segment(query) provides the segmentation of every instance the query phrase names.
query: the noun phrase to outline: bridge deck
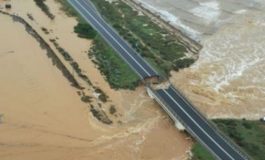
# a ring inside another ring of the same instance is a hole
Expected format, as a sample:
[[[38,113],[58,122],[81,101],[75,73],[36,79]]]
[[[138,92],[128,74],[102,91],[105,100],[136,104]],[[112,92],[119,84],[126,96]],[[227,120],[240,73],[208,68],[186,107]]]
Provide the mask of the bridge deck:
[[[244,160],[249,159],[240,154],[238,150],[232,144],[228,142],[211,126],[209,124],[206,119],[199,114],[190,103],[171,86],[167,89],[164,89],[156,91],[155,94],[165,106],[169,107],[169,112],[172,113],[171,115],[178,117],[185,126],[188,131],[192,135],[209,149],[218,159],[225,160]],[[130,45],[116,33],[112,27],[110,27],[98,13],[91,2],[88,0],[68,0],[69,3],[82,15],[85,20],[91,24],[94,29],[98,31],[98,32],[105,40],[120,56],[124,61],[128,63],[133,70],[143,79],[160,75],[133,49],[132,49]]]
[[[172,85],[167,89],[163,89],[156,91],[157,98],[160,98],[167,107],[169,107],[171,112],[173,112],[172,115],[177,115],[177,117],[184,125],[189,133],[191,134],[211,151],[218,159],[225,160],[244,160],[247,158],[237,150],[235,146],[222,137],[222,136],[216,129],[212,127],[204,117],[196,110],[194,108],[186,99],[185,100],[181,94],[174,89]]]

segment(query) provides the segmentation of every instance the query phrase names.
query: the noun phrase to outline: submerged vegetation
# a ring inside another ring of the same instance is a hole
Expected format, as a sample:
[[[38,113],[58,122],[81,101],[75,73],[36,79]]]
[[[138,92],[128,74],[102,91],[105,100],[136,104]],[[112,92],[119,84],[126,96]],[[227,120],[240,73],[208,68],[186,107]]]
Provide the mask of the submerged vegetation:
[[[175,37],[167,31],[151,21],[149,17],[143,15],[139,15],[139,13],[126,4],[120,1],[116,1],[112,3],[104,0],[92,0],[92,1],[106,20],[130,43],[132,47],[142,55],[149,63],[163,75],[168,76],[171,70],[176,70],[190,66],[195,60],[192,58],[187,58],[185,54],[188,50]],[[62,8],[68,16],[76,16],[79,23],[75,26],[74,31],[82,38],[93,39],[94,46],[92,48],[89,53],[89,57],[97,64],[100,70],[105,76],[107,80],[112,87],[117,89],[124,88],[134,89],[139,83],[139,78],[128,65],[115,52],[93,29],[90,25],[85,22],[73,9],[68,3],[62,0],[56,0],[64,5]]]
[[[227,135],[250,156],[255,160],[264,160],[265,142],[265,127],[264,123],[258,121],[236,120],[214,120],[214,122],[217,126],[223,133]],[[192,160],[214,160],[213,156],[202,146],[200,144],[196,143],[193,147],[192,151],[194,156]]]
[[[51,19],[53,20],[55,17],[50,11],[49,7],[45,4],[45,2],[46,0],[34,0],[34,1],[39,8]]]
[[[88,56],[89,56],[98,67],[102,74],[105,75],[107,81],[108,81],[112,88],[119,89],[121,88],[126,89],[133,89],[137,86],[138,86],[140,80],[136,73],[130,68],[128,64],[124,62],[122,58],[99,36],[95,30],[80,17],[79,16],[68,3],[63,0],[57,0],[57,2],[59,2],[63,4],[62,8],[69,16],[73,16],[77,17],[78,22],[79,23],[75,26],[74,31],[79,37],[88,39],[93,40],[93,46],[89,52]]]
[[[80,18],[80,16],[72,6],[65,0],[54,0],[57,2],[61,4],[61,10],[64,11],[67,16]]]
[[[78,74],[79,77],[85,81],[90,85],[92,84],[88,77],[84,74],[83,75],[82,71],[79,66],[77,62],[75,61],[74,60],[71,56],[70,53],[69,53],[58,44],[55,39],[50,39],[50,42],[53,43],[53,44],[59,53],[63,56],[64,60],[69,62],[74,71]]]
[[[122,88],[127,89],[134,89],[139,83],[139,78],[132,70],[127,63],[125,63],[119,55],[103,40],[91,26],[86,23],[79,23],[75,26],[74,30],[78,35],[78,36],[82,38],[93,39],[93,46],[89,52],[89,56],[98,67],[102,74],[105,75],[106,79],[112,87],[113,88],[118,89]]]
[[[109,125],[113,123],[113,121],[109,119],[109,118],[105,112],[103,110],[97,109],[92,105],[91,104],[90,110],[94,117],[98,119],[97,120],[105,124],[108,124]]]
[[[181,43],[180,43],[176,37],[155,23],[148,17],[140,14],[122,1],[111,2],[103,0],[91,0],[101,14],[119,33],[123,38],[127,40],[136,51],[140,53],[162,76],[169,76],[170,70],[178,70],[189,66],[195,62],[195,58],[189,57],[186,56],[187,48]],[[122,88],[134,89],[139,83],[140,79],[126,63],[115,52],[93,29],[90,25],[86,23],[74,9],[65,0],[56,0],[64,5],[62,8],[68,16],[76,16],[79,23],[75,26],[74,31],[82,38],[93,39],[93,46],[89,53],[89,57],[97,64],[102,74],[104,74],[107,80],[112,87],[117,89]]]

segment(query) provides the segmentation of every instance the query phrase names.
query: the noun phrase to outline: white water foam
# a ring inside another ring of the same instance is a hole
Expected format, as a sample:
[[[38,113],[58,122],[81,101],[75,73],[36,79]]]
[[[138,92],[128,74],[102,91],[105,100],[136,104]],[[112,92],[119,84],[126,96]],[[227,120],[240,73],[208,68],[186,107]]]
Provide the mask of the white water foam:
[[[265,53],[264,40],[265,36],[263,34],[265,30],[265,23],[264,16],[260,16],[257,13],[257,16],[252,15],[250,16],[242,16],[237,23],[239,24],[232,25],[223,29],[220,33],[204,41],[204,47],[201,53],[199,61],[191,67],[195,70],[202,70],[203,73],[208,73],[204,80],[204,82],[207,86],[211,86],[217,93],[228,87],[232,87],[237,81],[239,87],[246,83],[246,86],[253,85],[259,86],[260,89],[264,84],[264,74],[265,70],[261,69],[264,65],[265,59],[264,57]]]
[[[191,38],[195,40],[198,40],[198,38],[201,34],[201,33],[186,25],[177,17],[172,14],[171,14],[167,11],[161,10],[159,11],[160,13],[162,18],[170,22],[172,25],[177,26],[180,30],[186,34]]]
[[[243,9],[239,10],[238,10],[233,13],[237,14],[243,14],[247,12],[247,10]]]
[[[214,74],[209,76],[208,86],[209,85],[211,85],[215,91],[219,92],[222,87],[230,85],[230,82],[234,80],[239,79],[247,70],[251,70],[252,68],[253,67],[260,62],[264,60],[263,59],[256,57],[258,58],[249,61],[247,60],[243,60],[236,64],[232,62],[230,64],[232,65],[226,66],[225,67],[225,71],[223,72],[228,72],[224,75],[226,76],[220,76],[219,74],[215,73]]]
[[[184,33],[186,34],[191,38],[195,40],[199,40],[201,33],[198,31],[194,29],[189,26],[184,24],[179,17],[176,16],[165,10],[158,8],[155,7],[142,0],[139,0],[144,7],[155,13],[159,14],[160,17],[166,21],[167,21],[171,24],[175,26],[179,29]]]
[[[190,11],[192,14],[201,18],[204,19],[205,23],[209,23],[208,24],[213,22],[217,20],[218,20],[219,16],[220,16],[220,12],[219,3],[216,1],[210,1],[208,2],[202,2],[198,3],[200,4],[199,6],[192,9]]]

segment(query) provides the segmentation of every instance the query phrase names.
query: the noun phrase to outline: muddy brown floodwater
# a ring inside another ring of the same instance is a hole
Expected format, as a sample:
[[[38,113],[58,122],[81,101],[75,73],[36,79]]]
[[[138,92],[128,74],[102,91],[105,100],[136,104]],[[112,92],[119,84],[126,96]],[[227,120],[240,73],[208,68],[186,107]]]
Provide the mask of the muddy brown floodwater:
[[[72,87],[67,80],[47,56],[46,52],[34,38],[26,32],[24,25],[14,21],[8,16],[0,14],[0,110],[0,160],[29,160],[34,159],[53,160],[58,159],[71,160],[75,159],[82,160],[92,159],[97,160],[105,159],[116,160],[144,160],[151,159],[157,160],[186,159],[188,151],[192,143],[185,134],[177,131],[168,117],[153,100],[146,95],[144,87],[140,87],[134,91],[116,90],[111,89],[96,67],[86,55],[92,41],[78,38],[73,32],[73,28],[77,23],[75,19],[67,17],[60,9],[60,5],[51,0],[45,1],[56,18],[52,22],[35,4],[32,0],[13,0],[8,2],[12,4],[12,8],[8,13],[16,13],[27,21],[43,38],[49,45],[54,46],[48,40],[56,38],[61,47],[68,51],[77,62],[82,70],[89,78],[95,86],[99,86],[110,98],[112,104],[116,106],[119,115],[112,125],[105,125],[100,122],[90,113],[88,105],[81,101],[76,88]],[[54,47],[52,48],[68,69],[69,67]],[[42,27],[47,28],[50,33],[46,34],[42,31]],[[0,0],[0,7],[7,2]],[[27,13],[33,17],[34,21],[30,20]],[[85,83],[77,79],[81,84],[87,87]],[[88,92],[89,96],[93,97],[93,93]]]
[[[216,118],[238,118],[259,119],[265,115],[265,73],[264,68],[265,61],[264,57],[265,53],[265,21],[264,10],[260,11],[250,11],[233,19],[232,23],[222,28],[216,33],[202,42],[204,47],[200,53],[200,58],[191,68],[185,69],[178,73],[174,73],[171,80],[187,94],[193,102],[203,110],[209,117]]]
[[[173,71],[171,81],[186,94],[189,99],[210,118],[239,118],[258,119],[265,116],[265,69],[264,71],[265,63],[265,20],[265,0],[259,0],[199,0],[132,0],[139,3],[145,8],[158,15],[165,20],[171,25],[179,29],[193,39],[198,41],[204,46],[200,52],[198,61],[192,66],[177,73]]]

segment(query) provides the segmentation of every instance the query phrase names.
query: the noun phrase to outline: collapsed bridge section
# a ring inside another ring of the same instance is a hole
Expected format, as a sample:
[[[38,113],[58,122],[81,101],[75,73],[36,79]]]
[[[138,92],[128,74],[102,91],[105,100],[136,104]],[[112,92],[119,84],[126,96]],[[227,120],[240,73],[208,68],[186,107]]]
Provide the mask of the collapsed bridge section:
[[[98,13],[92,3],[88,0],[67,0],[80,14],[105,40],[119,55],[139,76],[143,80],[147,86],[148,93],[165,109],[170,116],[176,123],[176,127],[184,126],[188,132],[192,135],[202,144],[210,151],[215,155],[217,159],[224,160],[245,160],[249,159],[230,141],[226,140],[224,136],[220,134],[216,128],[210,125],[209,121],[202,115],[198,112],[192,104],[188,102],[184,96],[182,95],[169,83],[164,86],[160,86],[157,88],[153,88],[148,85],[154,83],[153,81],[159,80],[161,77],[129,44],[123,39],[119,35],[111,26],[107,24],[104,20]]]

